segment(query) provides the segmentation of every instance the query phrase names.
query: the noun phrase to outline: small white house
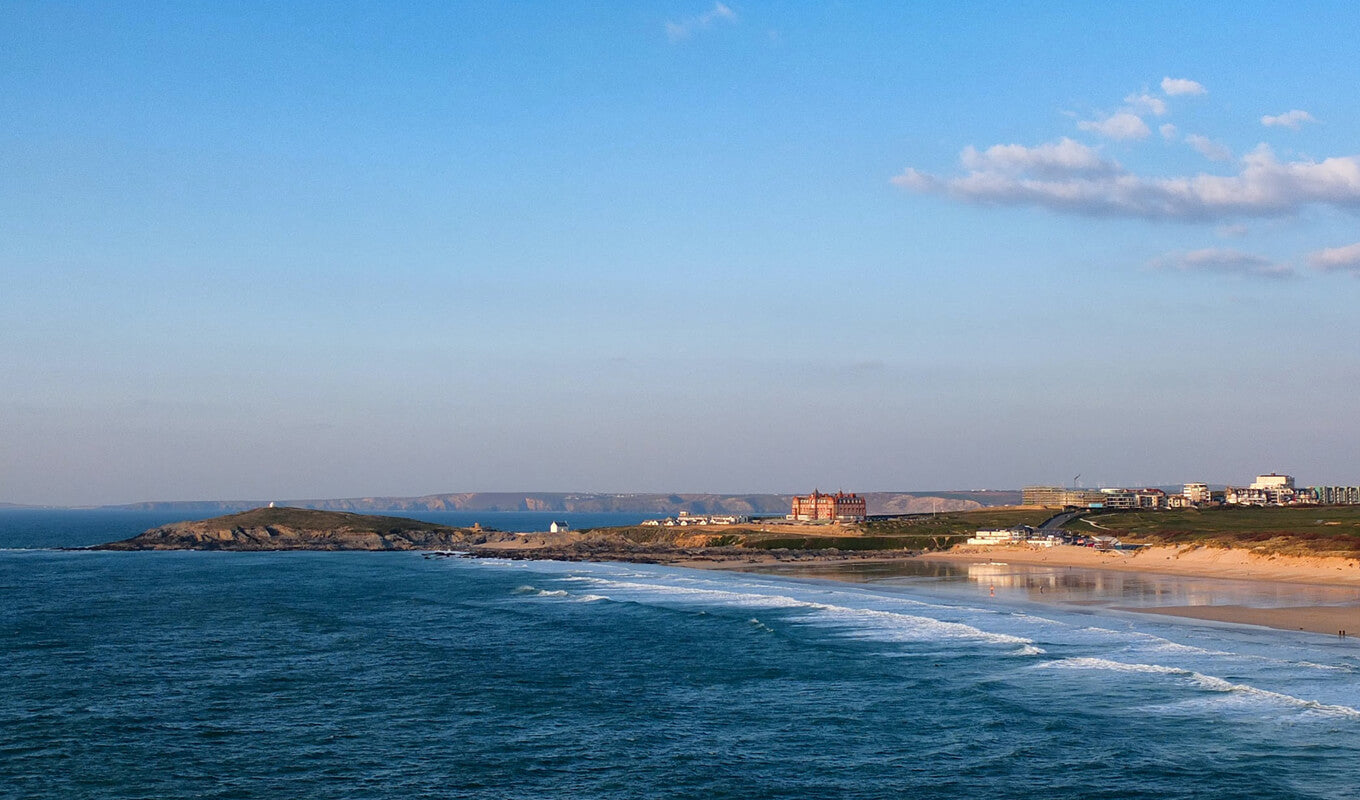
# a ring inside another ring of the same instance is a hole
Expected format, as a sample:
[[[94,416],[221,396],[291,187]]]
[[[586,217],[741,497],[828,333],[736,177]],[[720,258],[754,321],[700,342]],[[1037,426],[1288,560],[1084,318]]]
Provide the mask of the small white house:
[[[556,533],[570,530],[569,525],[563,521],[551,521],[549,528],[549,532]]]

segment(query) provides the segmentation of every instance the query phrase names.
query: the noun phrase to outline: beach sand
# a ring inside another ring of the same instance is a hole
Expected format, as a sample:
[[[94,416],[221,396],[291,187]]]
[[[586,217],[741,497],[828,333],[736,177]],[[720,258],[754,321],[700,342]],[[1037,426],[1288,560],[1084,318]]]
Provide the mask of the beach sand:
[[[1117,610],[1334,635],[1343,630],[1360,642],[1360,561],[1346,558],[1302,557],[1257,555],[1245,550],[1157,547],[1133,551],[1100,552],[1092,548],[1065,546],[1042,548],[999,546],[963,548],[906,559],[872,558],[850,561],[811,560],[777,563],[763,558],[749,562],[689,563],[684,566],[769,572],[855,582],[872,582],[928,573],[930,565],[954,568],[960,577],[966,576],[978,596],[995,595],[1046,603],[1105,606]]]
[[[1136,608],[1117,608],[1119,610],[1184,617],[1202,620],[1261,626],[1285,630],[1296,630],[1335,635],[1342,631],[1360,640],[1360,606],[1307,606],[1272,608],[1260,608],[1235,605],[1194,605]]]
[[[965,561],[1000,561],[1009,563],[1092,568],[1202,577],[1347,586],[1360,586],[1360,559],[1333,557],[1303,557],[1257,554],[1247,550],[1200,547],[1148,547],[1133,551],[1098,551],[1093,548],[1070,546],[1035,548],[1024,546],[997,546],[993,547],[957,547],[949,551],[921,556],[930,560]]]

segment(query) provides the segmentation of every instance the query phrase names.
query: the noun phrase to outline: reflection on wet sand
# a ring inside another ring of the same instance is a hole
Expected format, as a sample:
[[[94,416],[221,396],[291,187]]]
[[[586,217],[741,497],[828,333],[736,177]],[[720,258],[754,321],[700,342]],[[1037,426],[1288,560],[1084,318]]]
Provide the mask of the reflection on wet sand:
[[[1192,577],[1076,567],[979,562],[913,560],[903,561],[786,566],[777,564],[754,567],[751,571],[844,581],[909,586],[929,581],[935,590],[955,589],[962,594],[1037,602],[1133,608],[1180,606],[1229,606],[1265,608],[1360,605],[1360,588],[1260,581]]]

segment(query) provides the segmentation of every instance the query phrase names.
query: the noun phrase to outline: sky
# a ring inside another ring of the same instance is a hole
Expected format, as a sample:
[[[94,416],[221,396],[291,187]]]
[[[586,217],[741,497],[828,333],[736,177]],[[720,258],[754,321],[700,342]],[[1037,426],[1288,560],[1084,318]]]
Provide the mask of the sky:
[[[1152,485],[1199,481],[1245,485],[1259,472],[1288,472],[1304,483],[1360,484],[1360,117],[1356,3],[750,3],[677,0],[653,3],[4,3],[0,23],[0,502],[73,505],[162,500],[357,497],[463,491],[758,492],[1012,488],[1033,484]]]

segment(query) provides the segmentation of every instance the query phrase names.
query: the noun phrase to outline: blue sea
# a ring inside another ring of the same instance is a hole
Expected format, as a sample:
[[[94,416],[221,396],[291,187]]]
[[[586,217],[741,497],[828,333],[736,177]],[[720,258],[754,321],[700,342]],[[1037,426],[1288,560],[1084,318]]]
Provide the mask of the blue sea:
[[[1114,609],[1156,592],[1159,602],[1219,592],[1239,602],[1272,603],[1270,591],[1251,585],[1067,573],[935,565],[902,575],[871,567],[849,569],[856,582],[826,580],[826,571],[752,574],[643,565],[473,560],[412,553],[119,553],[42,549],[123,538],[167,519],[121,512],[0,512],[0,703],[0,798],[1355,798],[1360,790],[1360,647],[1353,639],[1177,620]],[[1345,591],[1318,588],[1314,601],[1355,602]]]

